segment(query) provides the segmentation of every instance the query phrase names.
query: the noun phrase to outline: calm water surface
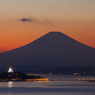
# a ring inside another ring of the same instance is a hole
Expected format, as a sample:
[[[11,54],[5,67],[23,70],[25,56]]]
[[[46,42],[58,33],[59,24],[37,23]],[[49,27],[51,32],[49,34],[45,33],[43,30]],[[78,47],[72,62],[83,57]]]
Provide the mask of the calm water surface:
[[[81,81],[51,81],[47,82],[0,82],[0,95],[95,95],[95,82]],[[47,76],[47,78],[95,78],[94,76]]]

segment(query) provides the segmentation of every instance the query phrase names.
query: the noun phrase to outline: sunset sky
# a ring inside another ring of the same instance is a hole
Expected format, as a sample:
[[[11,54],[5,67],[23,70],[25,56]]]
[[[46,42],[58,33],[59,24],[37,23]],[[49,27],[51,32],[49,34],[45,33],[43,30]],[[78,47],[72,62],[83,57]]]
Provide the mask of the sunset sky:
[[[2,52],[14,49],[25,45],[33,41],[51,31],[59,31],[65,34],[82,43],[90,46],[95,48],[95,0],[0,0],[0,52]]]

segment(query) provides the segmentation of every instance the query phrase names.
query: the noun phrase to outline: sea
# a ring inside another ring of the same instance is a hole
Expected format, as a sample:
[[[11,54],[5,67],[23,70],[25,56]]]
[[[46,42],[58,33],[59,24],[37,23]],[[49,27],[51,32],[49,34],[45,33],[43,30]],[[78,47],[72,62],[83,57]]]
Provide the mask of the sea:
[[[47,81],[42,82],[44,81],[32,82],[15,82],[9,81],[11,82],[0,82],[0,95],[95,95],[95,82],[83,81],[48,81],[46,82]],[[89,75],[91,76],[85,75],[80,75],[76,76],[70,75],[41,75],[39,76],[45,77],[49,79],[95,79],[95,78],[94,74],[93,76]]]

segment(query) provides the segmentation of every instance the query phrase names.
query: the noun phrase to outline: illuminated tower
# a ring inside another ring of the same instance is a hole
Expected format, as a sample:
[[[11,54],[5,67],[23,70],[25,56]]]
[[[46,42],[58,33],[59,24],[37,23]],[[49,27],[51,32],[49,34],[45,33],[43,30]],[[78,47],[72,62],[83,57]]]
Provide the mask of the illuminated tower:
[[[8,71],[8,73],[12,73],[13,71],[11,67],[10,67]]]

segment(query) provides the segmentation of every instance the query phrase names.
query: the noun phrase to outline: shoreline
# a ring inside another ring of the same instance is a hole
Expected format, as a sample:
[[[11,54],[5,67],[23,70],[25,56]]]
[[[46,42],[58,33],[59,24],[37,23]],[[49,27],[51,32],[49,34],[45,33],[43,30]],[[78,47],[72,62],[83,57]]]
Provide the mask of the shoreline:
[[[26,79],[14,80],[5,80],[7,81],[0,79],[0,82],[12,82],[10,81],[15,82],[40,82],[38,81],[42,82],[55,81],[82,81],[95,82],[95,79],[51,79],[43,78],[40,78],[36,79]]]

